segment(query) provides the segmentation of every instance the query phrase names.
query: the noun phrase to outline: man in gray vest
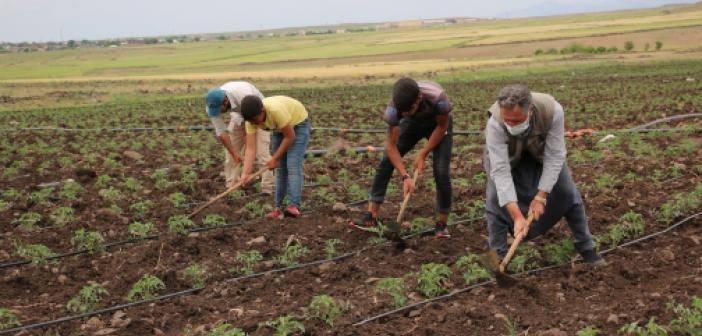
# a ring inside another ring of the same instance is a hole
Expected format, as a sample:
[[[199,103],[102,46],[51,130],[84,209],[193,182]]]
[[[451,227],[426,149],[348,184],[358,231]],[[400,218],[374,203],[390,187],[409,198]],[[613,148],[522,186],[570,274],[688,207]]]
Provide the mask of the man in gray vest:
[[[565,218],[574,237],[575,248],[587,263],[598,265],[606,264],[601,256],[596,252],[589,229],[582,199],[566,164],[566,148],[564,136],[564,112],[562,106],[550,95],[533,92],[523,85],[511,85],[502,89],[497,100],[489,109],[490,116],[486,129],[486,154],[484,158],[485,169],[488,174],[486,210],[490,248],[496,250],[501,258],[507,253],[507,234],[527,233],[525,241],[543,234],[559,222],[561,218]],[[534,222],[528,227],[524,213],[534,216]]]

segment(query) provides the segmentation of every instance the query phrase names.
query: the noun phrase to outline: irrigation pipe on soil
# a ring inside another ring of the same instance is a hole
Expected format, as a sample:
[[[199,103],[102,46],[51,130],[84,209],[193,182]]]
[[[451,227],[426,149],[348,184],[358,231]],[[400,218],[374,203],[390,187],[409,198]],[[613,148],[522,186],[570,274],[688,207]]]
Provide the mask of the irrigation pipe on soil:
[[[59,318],[54,320],[37,323],[4,330],[0,330],[0,335],[15,333],[40,328],[47,327],[61,323],[108,313],[140,305],[157,302],[176,297],[194,294],[204,289],[205,287],[200,288],[190,289],[160,296],[152,299],[123,304],[118,305],[82,314]],[[230,283],[259,277],[270,274],[279,273],[300,269],[335,261],[343,260],[355,255],[359,255],[362,252],[373,248],[390,244],[390,242],[377,245],[369,246],[331,258],[314,261],[286,267],[228,279],[221,281],[224,283]],[[456,225],[474,221],[483,217],[459,220],[450,223],[449,225]],[[404,237],[405,239],[421,235],[432,230],[425,230],[425,231],[408,235]]]
[[[354,323],[353,326],[360,326],[385,317],[433,302],[449,298],[476,288],[485,286],[494,283],[494,279],[469,286],[448,294],[425,300],[409,305],[389,311],[370,317],[358,322]],[[702,212],[699,212],[684,219],[665,229],[648,235],[619,245],[615,247],[601,251],[600,254],[606,254],[618,249],[657,237],[658,236],[669,232],[697,217],[702,216]],[[565,266],[570,264],[570,262],[557,265],[554,265],[514,274],[514,276],[522,276],[541,272]]]
[[[190,233],[210,231],[216,229],[232,227],[262,220],[258,217],[257,219],[243,220],[233,223],[214,226],[210,226],[188,229],[187,232]],[[111,243],[105,245],[105,248],[108,249],[119,246],[127,245],[127,244],[140,242],[146,240],[152,240],[159,239],[161,235],[150,235],[148,236],[128,239]],[[58,254],[45,258],[45,260],[55,260],[77,255],[86,254],[91,251],[84,249],[82,250],[72,251]],[[33,261],[24,259],[26,260],[9,261],[11,262],[0,263],[0,269],[30,264]],[[363,204],[367,202],[367,200],[359,200],[345,204],[348,206],[353,206]]]

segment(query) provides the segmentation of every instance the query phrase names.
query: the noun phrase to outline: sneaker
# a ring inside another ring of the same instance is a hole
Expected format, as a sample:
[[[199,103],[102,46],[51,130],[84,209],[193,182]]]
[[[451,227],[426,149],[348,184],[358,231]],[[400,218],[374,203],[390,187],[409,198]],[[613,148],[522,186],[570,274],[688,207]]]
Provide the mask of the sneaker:
[[[434,234],[436,238],[450,238],[451,236],[446,223],[441,222],[437,222],[434,229]]]
[[[359,229],[364,231],[368,231],[368,230],[378,226],[379,222],[377,218],[374,218],[370,212],[367,212],[359,219],[354,220],[349,223],[353,228]]]
[[[273,210],[268,214],[266,216],[267,219],[277,219],[281,218],[282,214],[280,208],[276,208]]]
[[[289,205],[284,212],[284,215],[287,217],[291,217],[296,218],[301,216],[301,212],[300,211],[297,207],[293,205]]]
[[[585,263],[586,263],[593,266],[604,266],[607,264],[605,260],[594,250],[596,249],[591,249],[580,253]]]

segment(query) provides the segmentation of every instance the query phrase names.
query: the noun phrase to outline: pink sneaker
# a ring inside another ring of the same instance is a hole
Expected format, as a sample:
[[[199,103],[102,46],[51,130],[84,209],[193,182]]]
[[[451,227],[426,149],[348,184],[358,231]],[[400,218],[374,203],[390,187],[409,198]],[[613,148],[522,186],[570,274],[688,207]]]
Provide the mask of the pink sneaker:
[[[289,205],[286,209],[284,213],[285,216],[290,217],[296,218],[301,216],[301,213],[297,207],[293,205]]]
[[[282,215],[280,208],[276,208],[273,210],[268,214],[266,216],[267,219],[279,219]]]

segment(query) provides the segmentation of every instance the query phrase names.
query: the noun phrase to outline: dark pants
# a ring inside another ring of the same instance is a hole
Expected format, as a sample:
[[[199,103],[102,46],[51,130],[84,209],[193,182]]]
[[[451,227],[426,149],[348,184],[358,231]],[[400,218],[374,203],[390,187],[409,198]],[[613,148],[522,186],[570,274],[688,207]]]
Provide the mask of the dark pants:
[[[442,213],[449,213],[451,209],[452,195],[450,175],[450,165],[452,146],[453,142],[452,137],[453,123],[450,117],[449,125],[447,133],[439,144],[433,149],[432,156],[434,179],[436,183],[437,195],[437,212]],[[400,123],[400,135],[397,144],[397,149],[402,157],[410,150],[423,138],[428,139],[436,127],[435,121],[421,123],[411,118],[403,118]],[[378,203],[383,203],[385,196],[387,187],[395,169],[386,153],[382,159],[376,173],[370,194],[370,201]]]
[[[589,229],[581,195],[574,182],[565,162],[557,181],[547,199],[547,205],[540,219],[533,222],[525,239],[530,240],[543,234],[557,224],[561,218],[565,218],[574,237],[574,246],[579,253],[594,248],[592,237]],[[489,234],[489,247],[497,251],[501,258],[507,253],[507,234],[513,234],[513,223],[506,207],[500,207],[494,181],[488,177],[487,190],[486,214]],[[542,171],[542,165],[526,151],[519,162],[511,171],[517,194],[519,208],[524,214],[528,213],[529,205],[538,191],[538,186]],[[489,173],[489,164],[486,157],[486,169]]]

